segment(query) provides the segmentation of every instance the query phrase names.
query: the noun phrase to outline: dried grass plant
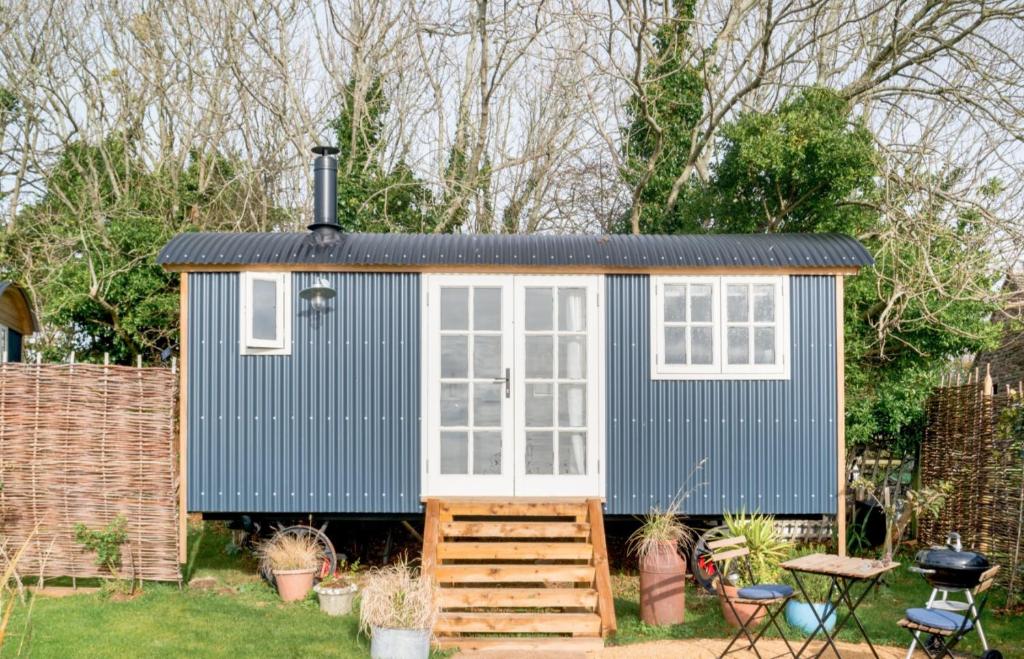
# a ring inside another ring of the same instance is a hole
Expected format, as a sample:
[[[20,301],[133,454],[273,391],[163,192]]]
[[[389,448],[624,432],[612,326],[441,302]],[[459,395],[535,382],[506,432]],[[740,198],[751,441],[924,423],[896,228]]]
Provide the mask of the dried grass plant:
[[[663,554],[669,544],[678,555],[681,548],[686,553],[693,546],[695,535],[691,527],[684,523],[681,518],[683,503],[696,488],[705,484],[701,483],[683,490],[686,486],[704,466],[707,459],[703,459],[691,469],[682,486],[665,509],[654,507],[641,518],[641,525],[628,537],[627,550],[638,558],[641,563],[657,554]]]
[[[320,564],[322,549],[313,537],[308,535],[295,535],[278,533],[260,545],[258,552],[261,568],[265,570],[278,571],[314,569]]]
[[[436,589],[431,579],[421,576],[404,557],[395,564],[372,570],[363,584],[360,608],[360,629],[369,636],[373,627],[393,629],[432,630],[438,614]]]

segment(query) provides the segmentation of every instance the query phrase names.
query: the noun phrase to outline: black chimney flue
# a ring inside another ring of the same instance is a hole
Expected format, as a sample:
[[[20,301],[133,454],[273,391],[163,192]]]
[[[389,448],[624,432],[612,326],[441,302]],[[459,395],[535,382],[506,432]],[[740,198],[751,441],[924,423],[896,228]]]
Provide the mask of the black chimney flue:
[[[334,242],[341,237],[341,228],[337,221],[337,160],[335,156],[338,152],[337,148],[329,146],[315,146],[312,151],[317,155],[314,161],[314,222],[307,227],[311,230],[319,243]]]

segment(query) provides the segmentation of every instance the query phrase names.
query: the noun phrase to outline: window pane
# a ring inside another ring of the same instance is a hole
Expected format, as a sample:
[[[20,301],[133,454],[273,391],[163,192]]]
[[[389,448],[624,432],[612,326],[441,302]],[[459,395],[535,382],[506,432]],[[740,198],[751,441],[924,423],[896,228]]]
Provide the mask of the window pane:
[[[495,383],[478,383],[474,383],[474,404],[473,425],[478,427],[483,426],[495,427],[501,425],[501,397],[503,393],[503,385]]]
[[[753,286],[754,315],[754,321],[761,322],[773,322],[775,314],[775,286],[770,284],[765,285],[760,284]]]
[[[501,325],[501,288],[474,288],[474,330],[499,330]]]
[[[745,285],[729,285],[727,288],[727,320],[730,322],[744,322],[748,320],[748,296],[749,286]]]
[[[730,327],[728,330],[728,364],[749,364],[749,329],[746,327]]]
[[[671,322],[681,322],[686,320],[686,285],[666,285],[664,288],[664,320]]]
[[[464,432],[441,432],[440,455],[441,466],[440,470],[442,474],[468,474],[468,434]]]
[[[473,452],[473,474],[501,474],[501,432],[486,431],[474,433]]]
[[[553,330],[553,301],[551,288],[527,288],[525,292],[525,330],[531,331]]]
[[[473,378],[496,378],[503,377],[501,370],[501,336],[478,335],[473,338]]]
[[[586,385],[578,384],[559,384],[559,402],[558,419],[560,427],[586,427]]]
[[[468,403],[469,389],[467,384],[445,383],[441,385],[440,410],[441,426],[468,426]]]
[[[559,377],[565,379],[586,379],[586,336],[561,336],[559,340]]]
[[[708,326],[690,327],[691,343],[691,364],[709,365],[713,363],[713,328]]]
[[[559,463],[558,474],[578,475],[586,473],[586,434],[581,432],[561,432],[559,436]]]
[[[440,326],[442,330],[467,330],[469,317],[468,302],[468,289],[457,287],[442,287],[440,295]]]
[[[441,378],[468,378],[468,338],[464,336],[441,336]]]
[[[705,284],[699,284],[690,286],[691,322],[712,322],[712,286]]]
[[[525,378],[553,378],[554,367],[553,360],[553,336],[537,336],[525,336]]]
[[[686,364],[686,327],[665,327],[665,360],[666,364]]]
[[[252,282],[252,333],[254,339],[272,341],[277,340],[277,282],[255,278]]]
[[[586,325],[585,288],[560,288],[558,292],[559,306],[559,330],[564,331],[585,331]]]
[[[534,431],[526,433],[525,464],[527,474],[536,475],[554,474],[553,432],[540,432]]]
[[[754,355],[756,364],[776,364],[775,343],[775,329],[772,327],[757,327],[754,331]]]
[[[530,427],[550,427],[554,426],[553,384],[547,383],[527,383],[525,387],[526,394],[525,409],[526,425]]]

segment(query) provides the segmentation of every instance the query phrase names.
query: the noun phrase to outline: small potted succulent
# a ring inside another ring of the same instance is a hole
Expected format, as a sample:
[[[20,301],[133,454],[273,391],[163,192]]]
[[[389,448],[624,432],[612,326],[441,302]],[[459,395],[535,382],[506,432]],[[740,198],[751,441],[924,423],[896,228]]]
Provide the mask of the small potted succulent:
[[[361,568],[358,560],[353,563],[341,562],[334,574],[326,575],[313,589],[317,594],[321,611],[332,616],[341,616],[349,614],[353,607],[353,603],[358,589],[355,580]]]
[[[682,624],[685,614],[685,596],[686,562],[679,550],[692,542],[692,530],[679,518],[677,502],[673,502],[666,510],[655,508],[645,515],[640,526],[629,538],[628,550],[638,557],[640,576],[640,611],[643,622],[650,625],[665,625]]]
[[[796,595],[787,602],[784,612],[786,621],[791,627],[809,635],[818,628],[819,618],[824,620],[826,631],[831,632],[836,622],[835,609],[827,603],[831,582],[825,575],[801,574],[800,581],[806,594],[806,598],[791,574],[786,574],[784,579],[787,584],[792,586]],[[810,545],[791,552],[790,558],[828,552],[826,547],[820,545]],[[816,617],[812,607],[817,613]]]
[[[403,559],[395,564],[371,571],[363,582],[360,609],[360,629],[371,637],[371,658],[376,659],[426,659],[429,655],[431,634],[438,614],[436,590],[433,580],[421,576]]]
[[[780,564],[789,552],[789,544],[778,535],[773,515],[741,512],[734,514],[725,513],[726,537],[745,537],[749,555],[740,560],[748,560],[753,581],[749,584],[746,570],[737,569],[730,563],[725,565],[723,586],[726,597],[733,599],[738,597],[738,589],[748,586],[779,583],[781,578]],[[748,626],[757,626],[766,614],[766,610],[754,604],[727,603],[723,599],[720,603],[725,621],[732,626],[739,627],[741,619],[748,622]]]
[[[314,537],[307,535],[295,535],[284,533],[276,533],[273,537],[261,544],[259,550],[261,568],[272,573],[279,594],[282,600],[286,602],[303,600],[307,597],[313,586],[314,575],[322,560],[322,550]]]

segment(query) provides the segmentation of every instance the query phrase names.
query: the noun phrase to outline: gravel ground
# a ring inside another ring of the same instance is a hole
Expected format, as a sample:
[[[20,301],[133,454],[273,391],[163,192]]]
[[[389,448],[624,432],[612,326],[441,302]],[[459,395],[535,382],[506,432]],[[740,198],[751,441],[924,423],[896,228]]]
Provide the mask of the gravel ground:
[[[697,639],[693,640],[659,641],[620,646],[608,647],[596,654],[577,655],[581,658],[618,659],[670,659],[674,658],[715,659],[724,650],[728,641],[724,639]],[[571,653],[501,652],[502,659],[568,659],[576,656]],[[839,642],[838,646],[843,659],[873,659],[867,645]],[[783,641],[767,639],[759,642],[757,646],[762,655],[767,657],[781,655],[787,651]],[[876,646],[881,659],[903,659],[907,649]],[[455,656],[460,659],[495,657],[495,653],[461,653]],[[756,658],[755,653],[747,651],[730,653],[729,657],[739,659]],[[829,651],[822,657],[835,659],[835,654]],[[816,649],[821,647],[821,643],[811,644]],[[923,653],[917,652],[914,657],[924,657]]]

